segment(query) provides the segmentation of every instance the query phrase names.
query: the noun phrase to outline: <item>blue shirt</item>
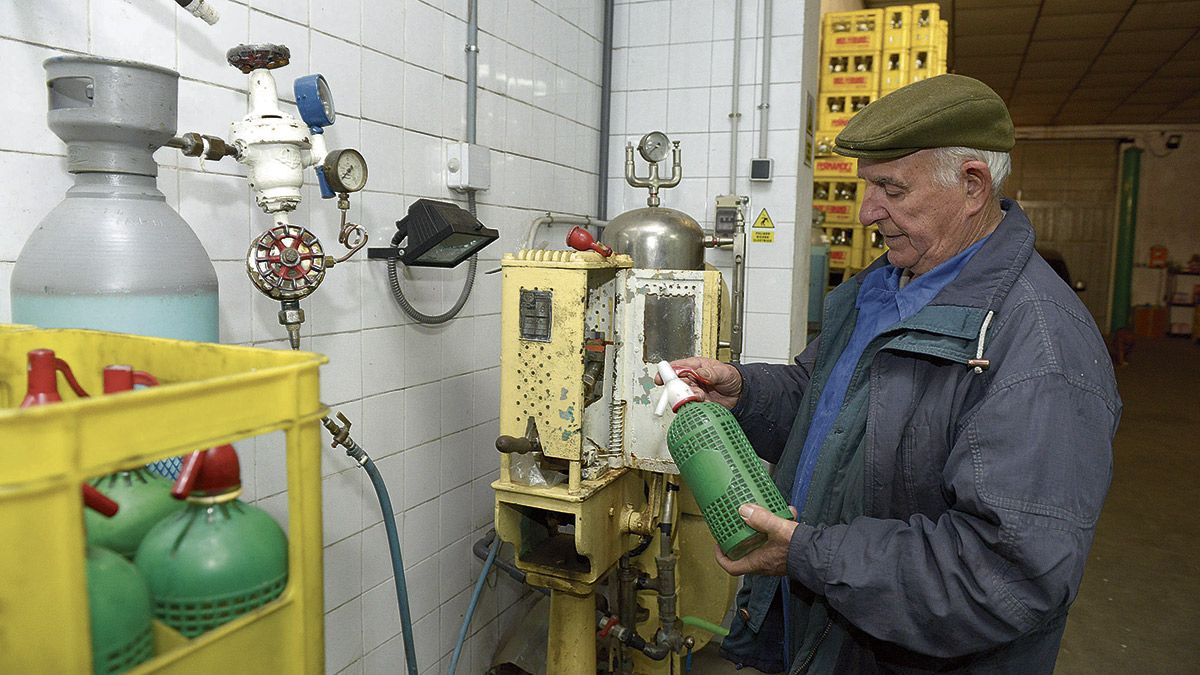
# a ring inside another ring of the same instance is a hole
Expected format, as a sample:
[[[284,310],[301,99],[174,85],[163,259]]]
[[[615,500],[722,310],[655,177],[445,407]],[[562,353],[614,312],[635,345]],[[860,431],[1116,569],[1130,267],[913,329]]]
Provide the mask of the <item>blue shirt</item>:
[[[902,270],[890,264],[872,271],[862,280],[856,300],[857,316],[855,327],[849,342],[840,355],[818,400],[797,468],[790,503],[802,513],[821,448],[841,409],[854,371],[869,343],[880,334],[914,315],[933,299],[942,289],[956,278],[962,269],[986,241],[985,237],[950,259],[901,286]]]

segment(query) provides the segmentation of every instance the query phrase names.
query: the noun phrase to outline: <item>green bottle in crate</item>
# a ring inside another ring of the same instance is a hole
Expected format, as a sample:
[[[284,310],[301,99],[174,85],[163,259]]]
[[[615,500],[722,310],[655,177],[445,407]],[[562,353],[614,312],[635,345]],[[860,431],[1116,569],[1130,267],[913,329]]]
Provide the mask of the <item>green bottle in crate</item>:
[[[662,361],[658,366],[666,391],[659,403],[656,414],[663,415],[668,404],[676,414],[667,432],[668,449],[683,479],[691,489],[704,518],[723,553],[731,559],[741,558],[766,541],[766,535],[753,529],[743,521],[738,512],[740,506],[747,503],[759,505],[786,519],[793,518],[785,500],[765,470],[737,421],[729,410],[715,402],[701,401],[666,362]]]

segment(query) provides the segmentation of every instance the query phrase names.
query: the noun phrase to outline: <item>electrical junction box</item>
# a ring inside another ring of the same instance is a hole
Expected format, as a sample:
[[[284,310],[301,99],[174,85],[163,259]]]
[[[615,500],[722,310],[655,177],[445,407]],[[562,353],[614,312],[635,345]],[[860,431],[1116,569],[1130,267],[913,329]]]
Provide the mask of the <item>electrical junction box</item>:
[[[743,208],[748,202],[748,197],[737,195],[719,195],[716,199],[716,210],[714,230],[717,235],[724,236],[733,235],[736,229],[743,221]]]
[[[449,144],[447,148],[447,184],[449,188],[458,191],[487,190],[490,186],[490,149],[485,146],[463,142]]]
[[[768,158],[755,158],[751,160],[750,181],[771,181],[773,176],[773,160]]]

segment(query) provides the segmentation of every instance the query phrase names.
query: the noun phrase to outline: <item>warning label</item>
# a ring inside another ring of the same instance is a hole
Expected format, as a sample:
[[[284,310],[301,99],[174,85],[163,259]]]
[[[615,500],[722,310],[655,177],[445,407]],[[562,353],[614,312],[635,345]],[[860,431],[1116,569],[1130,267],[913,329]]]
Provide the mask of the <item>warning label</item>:
[[[752,242],[759,243],[774,243],[774,232],[768,230],[766,231],[752,231],[751,236]]]
[[[773,222],[765,208],[760,211],[760,212],[753,225],[753,229],[772,229],[775,227]]]

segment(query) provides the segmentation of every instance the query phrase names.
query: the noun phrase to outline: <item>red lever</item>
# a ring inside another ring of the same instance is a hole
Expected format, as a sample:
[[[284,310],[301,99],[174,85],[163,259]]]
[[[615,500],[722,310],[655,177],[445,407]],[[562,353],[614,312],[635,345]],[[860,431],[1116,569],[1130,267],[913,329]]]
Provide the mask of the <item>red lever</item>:
[[[227,492],[241,486],[239,461],[235,450],[231,445],[227,444],[202,451],[196,451],[187,456],[171,492],[172,496],[177,499],[184,499],[194,491],[209,493]]]
[[[613,251],[610,247],[595,240],[591,233],[581,227],[576,226],[569,232],[566,243],[576,250],[583,251],[594,250],[602,256],[607,257],[611,256]]]
[[[157,386],[159,383],[153,375],[143,371],[135,371],[130,365],[111,365],[105,367],[103,371],[103,388],[105,395],[125,391],[131,391],[139,384],[145,386]]]
[[[79,385],[67,363],[61,359],[57,359],[52,349],[37,349],[29,352],[27,356],[28,362],[27,393],[19,407],[26,408],[37,405],[62,401],[57,385],[57,372],[62,372],[68,384],[79,397],[88,397],[87,392]]]
[[[119,511],[119,505],[92,486],[86,483],[82,483],[83,500],[86,507],[90,508],[106,517],[113,517]]]

